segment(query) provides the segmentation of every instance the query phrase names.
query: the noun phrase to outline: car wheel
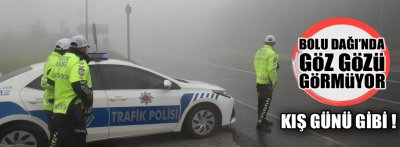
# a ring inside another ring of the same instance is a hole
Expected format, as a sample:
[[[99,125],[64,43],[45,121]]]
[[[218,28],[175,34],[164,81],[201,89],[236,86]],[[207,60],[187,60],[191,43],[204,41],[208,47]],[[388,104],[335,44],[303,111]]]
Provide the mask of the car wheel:
[[[209,136],[212,135],[219,126],[221,118],[220,120],[219,116],[220,117],[217,112],[218,111],[212,108],[214,107],[209,107],[205,105],[196,108],[192,111],[190,111],[185,122],[185,131],[191,136],[194,138],[204,138]]]
[[[14,146],[35,147],[41,147],[45,145],[46,139],[45,135],[39,130],[31,126],[23,125],[14,125],[7,127],[0,132],[0,146],[3,147]]]

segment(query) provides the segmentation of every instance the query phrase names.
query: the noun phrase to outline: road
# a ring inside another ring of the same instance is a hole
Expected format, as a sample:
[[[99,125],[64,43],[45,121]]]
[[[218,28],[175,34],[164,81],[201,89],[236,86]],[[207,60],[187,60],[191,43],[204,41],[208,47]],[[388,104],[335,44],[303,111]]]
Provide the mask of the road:
[[[227,55],[214,55],[209,53],[183,54],[180,55],[171,53],[149,54],[145,54],[135,57],[135,61],[144,66],[174,77],[179,77],[185,79],[204,81],[219,85],[227,89],[236,100],[235,109],[236,107],[237,122],[230,126],[225,127],[220,130],[213,136],[209,138],[197,140],[188,138],[183,133],[170,133],[133,138],[127,138],[113,139],[89,143],[88,147],[111,146],[119,147],[136,146],[244,146],[333,146],[400,146],[400,130],[357,130],[353,129],[347,130],[315,130],[307,129],[302,133],[297,130],[284,130],[280,129],[280,113],[317,113],[323,110],[329,110],[332,112],[340,112],[344,110],[351,110],[353,114],[359,112],[365,112],[369,110],[376,112],[381,112],[385,110],[389,113],[395,113],[400,112],[400,73],[399,58],[400,52],[391,53],[392,65],[387,84],[387,89],[379,92],[372,98],[356,106],[344,107],[334,107],[322,104],[316,101],[299,89],[293,75],[291,67],[290,53],[281,53],[280,58],[279,81],[278,85],[274,91],[272,102],[267,118],[275,123],[270,132],[260,132],[255,129],[257,114],[256,106],[257,102],[255,83],[255,76],[252,66],[252,60],[253,56],[250,54],[239,55],[235,54]]]

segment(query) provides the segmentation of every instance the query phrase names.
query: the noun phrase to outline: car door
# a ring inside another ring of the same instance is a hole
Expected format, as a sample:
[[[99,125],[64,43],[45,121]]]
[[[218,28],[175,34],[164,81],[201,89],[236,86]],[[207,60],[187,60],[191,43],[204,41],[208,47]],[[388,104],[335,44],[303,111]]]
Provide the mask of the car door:
[[[92,116],[91,116],[86,120],[88,133],[87,140],[95,140],[100,138],[104,138],[109,136],[109,105],[103,84],[101,80],[101,79],[98,67],[95,65],[90,65],[91,77],[92,77],[93,93],[94,98],[93,103],[93,109]]]
[[[94,97],[93,108],[93,115],[89,117],[87,121],[88,125],[88,134],[87,139],[90,140],[98,138],[103,138],[108,137],[109,133],[109,118],[108,101],[103,87],[100,80],[99,75],[97,68],[92,64],[90,67],[92,79],[93,91]],[[43,101],[44,89],[40,86],[42,74],[42,72],[38,72],[32,75],[34,80],[31,82],[24,88],[20,91],[20,95],[22,100],[24,104],[27,108],[31,115],[42,120],[42,121],[47,122],[47,116],[43,108]]]
[[[175,128],[179,119],[180,113],[178,88],[176,84],[171,89],[166,89],[163,85],[165,78],[139,68],[121,65],[99,65],[104,83],[110,107],[110,136],[135,135],[143,134],[166,131]]]
[[[42,73],[41,69],[32,69],[34,70],[30,71],[29,76],[23,78],[29,78],[28,83],[25,87],[21,89],[20,94],[21,99],[26,108],[30,113],[33,116],[40,120],[40,121],[47,122],[47,115],[44,110],[43,107],[43,100],[44,90],[40,85],[41,81]]]

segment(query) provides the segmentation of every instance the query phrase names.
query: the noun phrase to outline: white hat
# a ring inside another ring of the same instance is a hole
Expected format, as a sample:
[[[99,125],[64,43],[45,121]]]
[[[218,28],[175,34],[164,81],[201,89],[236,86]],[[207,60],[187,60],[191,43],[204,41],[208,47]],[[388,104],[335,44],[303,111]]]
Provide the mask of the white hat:
[[[267,35],[265,38],[265,42],[268,43],[275,43],[276,41],[275,37],[272,35]]]
[[[56,46],[55,49],[58,50],[67,50],[70,46],[70,39],[66,38],[63,38],[61,39],[56,42]]]
[[[84,36],[80,35],[76,35],[71,38],[71,42],[70,44],[71,48],[79,48],[90,47],[88,42],[86,38]]]

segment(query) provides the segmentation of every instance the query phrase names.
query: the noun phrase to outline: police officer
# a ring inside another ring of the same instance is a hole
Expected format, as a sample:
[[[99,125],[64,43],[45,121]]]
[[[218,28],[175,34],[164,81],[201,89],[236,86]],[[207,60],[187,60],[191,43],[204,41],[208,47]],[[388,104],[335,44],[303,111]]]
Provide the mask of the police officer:
[[[41,79],[41,86],[46,90],[44,91],[43,108],[46,110],[48,119],[48,129],[50,133],[50,140],[51,140],[53,136],[55,131],[53,119],[53,113],[54,93],[54,87],[48,84],[47,81],[47,77],[49,73],[52,69],[56,63],[68,49],[70,45],[70,39],[66,38],[65,38],[58,40],[56,43],[55,50],[48,56],[44,70],[44,73]]]
[[[55,137],[52,141],[52,146],[75,147],[81,147],[85,146],[87,133],[86,129],[85,118],[90,115],[93,102],[92,85],[90,70],[88,64],[90,60],[86,53],[89,45],[85,37],[79,35],[71,37],[70,49],[58,61],[48,77],[48,82],[50,85],[54,85],[55,91],[55,96],[53,111],[53,116],[56,127],[56,132],[59,137]]]
[[[256,77],[258,101],[258,122],[256,128],[259,130],[270,130],[266,127],[272,125],[272,122],[266,120],[266,115],[268,111],[269,105],[270,105],[273,91],[277,83],[277,69],[279,68],[278,59],[278,54],[273,48],[276,41],[275,37],[271,35],[267,35],[265,39],[265,44],[262,48],[258,50],[255,56],[254,63],[254,68],[256,73]]]

